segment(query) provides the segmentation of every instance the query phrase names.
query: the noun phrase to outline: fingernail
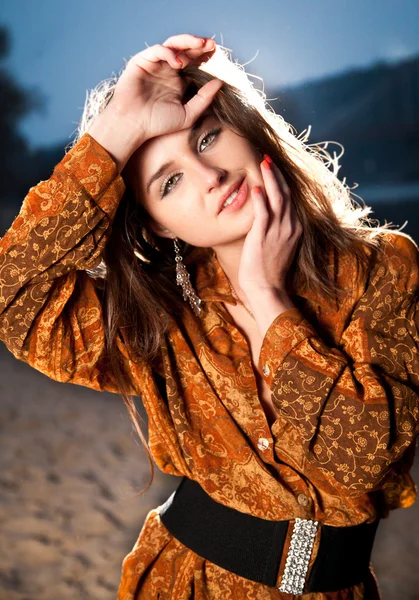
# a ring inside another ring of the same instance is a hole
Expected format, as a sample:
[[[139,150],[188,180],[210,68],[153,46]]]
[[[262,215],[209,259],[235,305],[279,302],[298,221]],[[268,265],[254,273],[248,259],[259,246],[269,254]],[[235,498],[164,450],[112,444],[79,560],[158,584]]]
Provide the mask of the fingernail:
[[[203,47],[206,43],[207,39],[206,38],[202,38],[201,40],[202,42]]]
[[[182,61],[178,56],[180,53],[180,52],[176,54],[175,57],[176,61],[183,66],[183,62]]]
[[[271,164],[273,162],[270,156],[266,154],[264,154],[264,158],[267,162]]]
[[[253,191],[258,194],[260,193],[260,187],[256,185],[253,187]]]
[[[263,160],[262,163],[261,163],[264,168],[268,170],[271,170],[271,167],[268,161],[267,160]]]

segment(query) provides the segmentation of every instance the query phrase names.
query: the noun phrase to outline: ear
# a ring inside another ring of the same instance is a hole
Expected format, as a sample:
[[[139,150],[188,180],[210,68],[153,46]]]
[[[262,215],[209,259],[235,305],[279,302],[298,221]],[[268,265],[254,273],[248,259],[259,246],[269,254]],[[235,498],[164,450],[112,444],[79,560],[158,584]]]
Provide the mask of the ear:
[[[159,223],[157,221],[150,217],[148,224],[149,228],[157,235],[161,237],[174,239],[175,236],[174,236],[172,232]]]

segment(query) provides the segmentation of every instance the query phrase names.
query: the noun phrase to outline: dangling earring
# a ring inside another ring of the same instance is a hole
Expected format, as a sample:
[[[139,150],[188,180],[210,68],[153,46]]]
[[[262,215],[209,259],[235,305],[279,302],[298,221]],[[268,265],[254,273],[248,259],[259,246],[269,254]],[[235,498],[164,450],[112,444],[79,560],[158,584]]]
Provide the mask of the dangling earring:
[[[176,278],[177,284],[182,286],[184,301],[188,300],[195,314],[198,315],[202,312],[201,306],[201,300],[194,290],[190,282],[190,276],[184,264],[177,241],[177,238],[174,238],[174,244],[176,267]]]

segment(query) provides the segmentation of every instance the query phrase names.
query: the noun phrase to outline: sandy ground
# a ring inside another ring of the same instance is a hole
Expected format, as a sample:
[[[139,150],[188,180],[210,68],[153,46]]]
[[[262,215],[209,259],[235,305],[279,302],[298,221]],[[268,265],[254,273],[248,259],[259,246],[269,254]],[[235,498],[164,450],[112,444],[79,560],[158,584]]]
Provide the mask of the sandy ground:
[[[166,476],[157,471],[152,488],[142,498],[135,495],[145,484],[148,478],[148,463],[119,396],[55,382],[15,359],[0,342],[0,600],[115,600],[120,574],[121,562],[133,545],[148,511],[166,500],[178,483],[178,478]],[[384,600],[418,600],[419,593],[419,503],[410,509],[396,511],[381,525],[374,553],[374,564]],[[419,482],[419,459],[415,465],[414,478]]]

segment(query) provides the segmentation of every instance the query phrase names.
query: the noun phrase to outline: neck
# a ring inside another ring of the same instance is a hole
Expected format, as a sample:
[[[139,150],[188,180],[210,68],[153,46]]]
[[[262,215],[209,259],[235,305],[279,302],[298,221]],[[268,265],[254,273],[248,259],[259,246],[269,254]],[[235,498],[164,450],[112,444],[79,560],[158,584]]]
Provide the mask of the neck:
[[[234,289],[236,293],[242,301],[246,301],[245,295],[241,289],[238,282],[238,275],[242,252],[244,241],[244,237],[226,246],[218,246],[213,248],[216,254],[218,261]]]

